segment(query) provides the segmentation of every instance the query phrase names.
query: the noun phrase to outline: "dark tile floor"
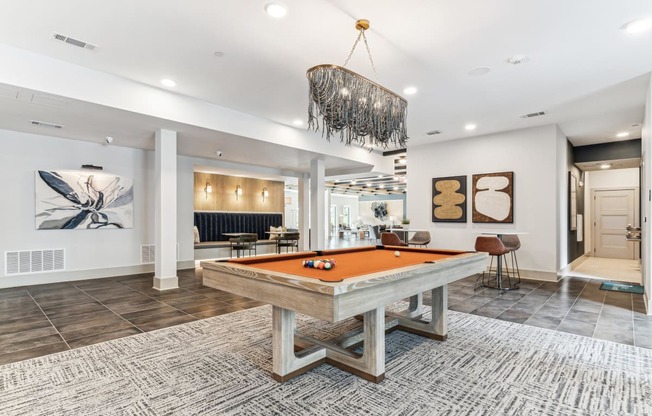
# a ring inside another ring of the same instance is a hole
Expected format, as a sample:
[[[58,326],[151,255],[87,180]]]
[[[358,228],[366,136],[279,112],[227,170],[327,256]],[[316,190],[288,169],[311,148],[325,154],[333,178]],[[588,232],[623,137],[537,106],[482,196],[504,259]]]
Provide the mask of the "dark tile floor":
[[[153,330],[262,305],[255,301],[203,286],[201,282],[201,269],[179,271],[179,289],[162,292],[152,289],[152,274],[136,275],[14,288],[0,290],[0,365]]]
[[[201,282],[201,269],[179,271],[179,289],[162,292],[152,289],[152,274],[136,275],[6,289],[0,290],[0,365],[57,352],[249,308],[262,305],[255,301],[203,286]],[[449,308],[458,311],[633,345],[652,349],[652,317],[645,315],[642,296],[598,290],[600,281],[571,277],[555,283],[523,282],[520,290],[501,294],[496,290],[481,288],[474,291],[472,277],[449,285]]]
[[[497,319],[612,341],[652,349],[652,317],[645,314],[643,295],[599,290],[602,280],[574,277],[566,277],[557,282],[522,281],[519,290],[507,292],[500,294],[497,290],[486,288],[474,289],[474,278],[468,278],[449,285],[449,309]]]

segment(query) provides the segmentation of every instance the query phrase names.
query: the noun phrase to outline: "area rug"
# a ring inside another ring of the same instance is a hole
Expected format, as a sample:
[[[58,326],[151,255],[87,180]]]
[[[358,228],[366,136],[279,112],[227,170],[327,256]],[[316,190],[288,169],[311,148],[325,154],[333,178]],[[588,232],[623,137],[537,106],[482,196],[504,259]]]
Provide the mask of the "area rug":
[[[631,283],[613,282],[603,282],[599,289],[602,290],[622,292],[640,294],[644,294],[644,287],[639,285],[629,284]]]
[[[271,379],[271,307],[265,306],[11,364],[0,367],[0,414],[5,415],[327,415],[646,415],[652,414],[652,350],[645,349],[454,312],[450,314],[449,339],[443,343],[399,331],[387,335],[386,380],[376,385],[325,364],[282,385]],[[353,319],[334,325],[299,315],[299,329],[315,336],[322,334],[334,335],[361,324]]]

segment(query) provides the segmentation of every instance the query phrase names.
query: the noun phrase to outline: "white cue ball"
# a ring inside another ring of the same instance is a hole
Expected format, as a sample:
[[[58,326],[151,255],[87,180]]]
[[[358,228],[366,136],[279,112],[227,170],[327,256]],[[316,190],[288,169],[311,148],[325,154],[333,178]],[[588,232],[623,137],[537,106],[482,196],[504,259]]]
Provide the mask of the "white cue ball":
[[[394,254],[396,257],[400,257],[400,252],[399,251],[395,251]]]

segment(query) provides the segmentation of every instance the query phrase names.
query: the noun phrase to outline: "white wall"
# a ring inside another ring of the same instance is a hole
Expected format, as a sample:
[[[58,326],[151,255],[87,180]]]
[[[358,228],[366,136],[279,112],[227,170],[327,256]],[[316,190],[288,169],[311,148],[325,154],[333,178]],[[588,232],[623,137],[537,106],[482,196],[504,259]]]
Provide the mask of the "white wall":
[[[642,215],[643,219],[642,230],[642,269],[643,283],[645,287],[645,295],[648,314],[652,314],[652,266],[650,263],[652,260],[651,249],[652,251],[652,213],[650,197],[650,193],[652,189],[652,164],[650,158],[652,155],[652,75],[648,87],[642,134],[642,155],[643,167],[641,189]]]
[[[358,219],[359,215],[358,199],[357,195],[347,195],[331,194],[331,198],[330,205],[337,205],[337,211],[338,221],[337,223],[338,225],[343,214],[343,206],[350,206],[350,225],[356,225],[360,222]],[[330,206],[328,212],[330,218]]]
[[[555,125],[519,130],[421,146],[409,149],[409,153],[407,217],[411,219],[411,227],[430,229],[432,237],[431,247],[472,250],[477,236],[485,230],[511,230],[528,233],[521,236],[522,246],[518,253],[520,268],[555,274],[559,268],[557,256],[559,194],[567,191],[558,189],[561,185],[558,172],[557,157],[562,150],[558,149],[558,133]],[[514,171],[514,224],[472,224],[472,174]],[[432,179],[437,177],[467,175],[467,223],[432,223]]]
[[[623,187],[639,187],[639,168],[631,168],[629,169],[618,169],[610,170],[590,171],[585,173],[585,177],[590,176],[590,185],[591,189],[603,189]]]
[[[563,269],[569,262],[568,254],[569,206],[569,200],[568,167],[570,162],[568,151],[569,144],[565,135],[558,126],[555,126],[556,158],[556,166],[555,170],[556,180],[555,190],[556,208],[556,228],[557,232],[556,239],[556,258],[557,270]]]
[[[153,265],[140,265],[140,245],[154,244],[154,153],[149,151],[113,146],[0,130],[0,173],[4,179],[2,192],[4,203],[0,205],[0,217],[4,219],[0,238],[0,287],[7,287],[126,274],[153,270]],[[134,200],[134,227],[130,229],[73,230],[35,230],[35,170],[79,170],[83,163],[104,166],[104,172],[133,178]],[[179,261],[187,263],[193,260],[192,208],[193,192],[193,164],[190,158],[180,157],[178,161],[178,223]],[[66,270],[61,272],[5,276],[4,251],[50,249],[63,247],[66,251]]]

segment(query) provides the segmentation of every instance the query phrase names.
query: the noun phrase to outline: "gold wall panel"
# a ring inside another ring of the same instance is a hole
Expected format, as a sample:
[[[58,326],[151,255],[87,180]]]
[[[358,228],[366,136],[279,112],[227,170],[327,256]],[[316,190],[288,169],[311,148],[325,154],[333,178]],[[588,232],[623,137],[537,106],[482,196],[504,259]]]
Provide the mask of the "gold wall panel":
[[[227,211],[250,212],[277,212],[284,213],[285,207],[285,186],[284,182],[231,176],[198,172],[194,172],[194,208],[198,211]],[[235,189],[239,184],[243,192],[236,201]],[[204,190],[208,181],[212,187],[212,192],[207,194]],[[262,191],[266,187],[270,195],[263,200]]]

